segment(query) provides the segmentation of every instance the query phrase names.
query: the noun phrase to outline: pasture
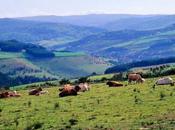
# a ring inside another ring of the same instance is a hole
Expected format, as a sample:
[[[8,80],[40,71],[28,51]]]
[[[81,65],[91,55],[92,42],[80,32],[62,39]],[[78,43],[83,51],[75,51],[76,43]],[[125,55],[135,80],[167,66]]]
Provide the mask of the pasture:
[[[18,58],[23,58],[24,56],[24,54],[22,53],[18,53],[4,52],[0,51],[0,59],[5,59]]]
[[[81,93],[77,96],[73,96],[61,98],[58,97],[58,87],[47,88],[49,94],[38,96],[28,96],[27,90],[23,90],[17,91],[22,94],[22,97],[16,98],[0,99],[0,130],[32,130],[36,129],[47,130],[62,130],[66,129],[77,130],[108,130],[112,129],[116,130],[121,129],[121,130],[138,129],[144,128],[153,129],[175,129],[175,86],[166,85],[153,87],[155,79],[147,79],[144,84],[134,84],[128,85],[124,87],[118,88],[110,88],[103,83],[96,84],[92,84],[92,87],[90,91],[83,93]],[[127,84],[127,81],[122,83]]]

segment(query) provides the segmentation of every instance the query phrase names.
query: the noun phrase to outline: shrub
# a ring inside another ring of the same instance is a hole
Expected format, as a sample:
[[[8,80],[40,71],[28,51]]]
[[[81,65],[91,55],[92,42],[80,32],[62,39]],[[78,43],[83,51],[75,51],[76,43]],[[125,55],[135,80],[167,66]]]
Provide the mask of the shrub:
[[[61,85],[69,84],[71,82],[69,80],[64,78],[65,79],[60,80],[59,83]]]
[[[34,130],[42,128],[43,123],[37,122],[31,125],[26,127],[25,130]]]
[[[163,100],[165,97],[166,96],[164,92],[160,92],[160,100]]]
[[[31,103],[32,105],[31,101],[28,101],[27,105],[28,103],[28,107],[31,107]]]
[[[137,96],[135,96],[134,99],[135,104],[139,104],[143,101]]]
[[[88,77],[82,77],[78,79],[78,83],[84,83],[89,82],[89,81]]]
[[[71,125],[75,125],[79,122],[78,121],[77,119],[73,119],[73,118],[69,120],[70,125],[73,126]]]
[[[54,106],[55,110],[56,109],[60,107],[59,103],[55,103]]]

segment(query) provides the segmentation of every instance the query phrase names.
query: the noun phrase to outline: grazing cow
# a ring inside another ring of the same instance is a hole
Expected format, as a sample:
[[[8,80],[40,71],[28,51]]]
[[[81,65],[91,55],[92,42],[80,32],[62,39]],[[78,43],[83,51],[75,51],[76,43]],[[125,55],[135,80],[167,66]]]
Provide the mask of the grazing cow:
[[[90,89],[90,85],[87,84],[89,83],[81,83],[78,85],[81,89],[78,91],[83,92],[91,90]]]
[[[76,87],[69,85],[65,85],[63,89],[60,93],[59,96],[62,97],[66,96],[77,95],[78,92],[81,88],[78,86],[74,86]]]
[[[29,93],[29,95],[37,95],[38,96],[42,90],[42,88],[40,86],[39,88],[30,90]]]
[[[143,78],[142,78],[140,74],[138,74],[132,73],[134,74],[129,74],[128,77],[128,82],[131,83],[132,81],[136,81],[136,83],[142,83],[146,80]]]
[[[173,86],[174,84],[173,79],[170,77],[163,77],[165,78],[161,78],[156,81],[156,85],[168,85],[169,84]]]
[[[119,87],[123,86],[123,84],[116,81],[109,81],[105,84],[108,85],[110,86],[108,87]]]

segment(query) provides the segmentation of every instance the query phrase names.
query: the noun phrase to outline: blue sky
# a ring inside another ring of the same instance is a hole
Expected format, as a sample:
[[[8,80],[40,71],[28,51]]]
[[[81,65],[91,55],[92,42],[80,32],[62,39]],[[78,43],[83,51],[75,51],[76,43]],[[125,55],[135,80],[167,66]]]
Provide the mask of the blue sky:
[[[0,0],[0,17],[17,17],[26,16],[47,15],[75,15],[84,14],[101,13],[130,14],[175,14],[175,0]]]

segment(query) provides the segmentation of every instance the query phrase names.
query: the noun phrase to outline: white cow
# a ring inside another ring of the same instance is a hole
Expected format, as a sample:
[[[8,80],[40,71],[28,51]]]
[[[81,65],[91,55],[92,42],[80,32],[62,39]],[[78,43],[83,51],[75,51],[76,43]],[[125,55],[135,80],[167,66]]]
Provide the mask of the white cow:
[[[170,77],[163,77],[165,78],[160,78],[160,79],[156,81],[156,85],[165,85],[169,84],[173,85],[174,83],[172,78]]]

